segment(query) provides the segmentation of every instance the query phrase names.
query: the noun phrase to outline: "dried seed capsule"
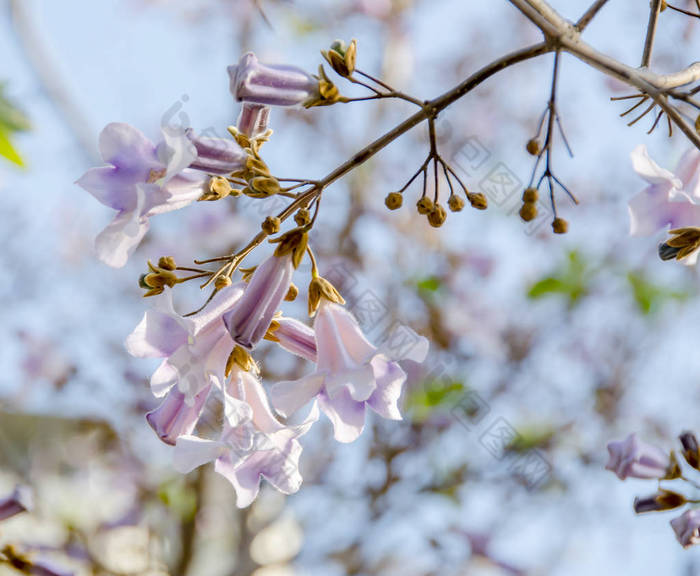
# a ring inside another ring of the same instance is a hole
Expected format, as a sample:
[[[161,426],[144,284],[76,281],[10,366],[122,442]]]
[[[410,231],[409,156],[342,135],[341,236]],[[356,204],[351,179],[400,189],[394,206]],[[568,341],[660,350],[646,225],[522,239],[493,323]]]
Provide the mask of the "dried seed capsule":
[[[402,206],[403,198],[401,193],[395,192],[391,192],[386,196],[385,200],[385,204],[388,209],[392,210],[396,210]]]
[[[447,213],[444,207],[440,204],[436,204],[433,209],[428,215],[428,220],[431,226],[438,228],[438,227],[442,226],[446,219]]]
[[[533,220],[537,217],[537,206],[533,203],[524,203],[519,212],[521,219],[526,222],[529,222]]]
[[[552,225],[553,232],[557,234],[566,234],[568,231],[568,223],[565,219],[557,217],[553,220]]]
[[[449,209],[453,212],[458,212],[463,209],[465,205],[465,201],[459,196],[452,194],[448,200],[448,205]]]
[[[417,207],[418,213],[423,215],[428,214],[433,210],[434,205],[432,200],[426,196],[420,199],[417,203]]]
[[[261,225],[262,229],[267,235],[271,235],[276,233],[280,230],[281,221],[278,217],[272,216],[268,216]]]
[[[533,138],[528,141],[526,147],[528,153],[534,156],[538,155],[540,151],[540,147],[539,142],[535,139]]]
[[[539,195],[537,189],[533,187],[528,187],[523,193],[522,198],[523,202],[528,203],[536,203],[538,199]]]

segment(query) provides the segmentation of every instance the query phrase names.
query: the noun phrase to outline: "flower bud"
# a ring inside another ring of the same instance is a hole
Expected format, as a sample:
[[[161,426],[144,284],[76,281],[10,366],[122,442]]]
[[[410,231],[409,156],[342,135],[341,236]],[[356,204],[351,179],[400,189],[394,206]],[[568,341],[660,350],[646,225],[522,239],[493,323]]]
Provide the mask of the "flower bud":
[[[686,503],[686,498],[682,495],[672,491],[661,489],[657,493],[643,498],[635,498],[634,505],[635,512],[639,514],[649,512],[670,510],[680,507]]]
[[[385,200],[385,204],[388,209],[392,210],[396,210],[402,206],[403,198],[402,194],[397,192],[391,192],[386,196]]]
[[[434,208],[428,215],[428,220],[431,226],[437,228],[441,227],[444,223],[446,219],[447,215],[445,208],[440,204],[435,204]]]
[[[348,47],[342,40],[335,40],[328,51],[321,51],[323,56],[333,69],[337,73],[341,76],[348,77],[352,75],[355,69],[356,53],[356,46],[357,42],[354,38]]]
[[[432,211],[433,207],[433,201],[425,195],[424,197],[420,198],[417,203],[417,207],[418,213],[424,215],[428,214]]]
[[[467,197],[472,207],[476,209],[483,210],[487,209],[488,205],[486,197],[481,193],[468,193]]]
[[[679,436],[679,439],[682,445],[683,449],[682,453],[687,463],[696,470],[700,470],[700,446],[696,437],[692,432],[686,431]]]
[[[448,205],[449,209],[453,212],[458,212],[462,210],[465,205],[465,201],[459,196],[455,194],[451,194],[448,200]]]
[[[309,210],[305,208],[301,208],[295,213],[294,218],[295,223],[299,226],[303,227],[309,224],[311,220],[311,216]]]
[[[270,109],[268,106],[254,103],[244,102],[237,120],[236,127],[239,132],[249,138],[253,138],[266,132],[268,128]]]
[[[537,206],[533,203],[525,202],[519,212],[521,219],[526,222],[529,222],[533,220],[537,217]]]
[[[298,288],[295,284],[291,283],[287,292],[284,299],[286,301],[294,301],[297,297],[299,292]]]
[[[201,195],[198,201],[215,201],[226,197],[232,193],[232,188],[228,180],[221,176],[215,176],[209,179],[208,191]]]
[[[527,152],[531,155],[535,156],[539,154],[540,150],[540,146],[538,140],[533,138],[528,141],[526,146]]]
[[[220,290],[232,284],[232,282],[231,278],[225,275],[222,275],[217,277],[214,283],[216,290]]]
[[[522,199],[524,203],[535,203],[538,201],[539,195],[538,189],[533,187],[529,187],[523,192]]]
[[[263,231],[268,235],[276,234],[279,230],[281,225],[281,219],[275,216],[268,216],[263,222],[261,226]]]
[[[568,223],[565,219],[557,217],[553,220],[552,225],[552,229],[555,234],[566,234],[568,231]]]
[[[230,90],[236,100],[258,104],[276,106],[295,106],[317,98],[319,94],[319,80],[302,70],[293,66],[265,65],[261,64],[253,53],[249,52],[241,57],[237,65],[227,67],[230,78]]]
[[[167,270],[172,271],[176,269],[176,263],[173,257],[169,256],[164,256],[159,259],[158,263],[158,267]]]
[[[608,444],[609,460],[605,468],[612,471],[623,481],[628,477],[648,479],[657,478],[669,478],[677,477],[678,469],[677,461],[672,456],[655,446],[639,440],[635,434],[631,434],[623,441],[613,441]]]

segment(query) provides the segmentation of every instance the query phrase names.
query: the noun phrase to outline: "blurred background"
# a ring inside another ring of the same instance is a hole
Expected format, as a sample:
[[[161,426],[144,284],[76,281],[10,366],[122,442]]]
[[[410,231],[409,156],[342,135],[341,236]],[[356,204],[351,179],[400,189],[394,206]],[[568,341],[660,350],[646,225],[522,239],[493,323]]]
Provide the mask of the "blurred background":
[[[183,262],[224,254],[251,237],[276,200],[203,203],[154,219],[150,235],[123,270],[110,269],[96,261],[91,242],[113,215],[73,182],[91,165],[98,165],[97,136],[108,121],[128,122],[155,139],[162,125],[182,125],[223,136],[239,111],[228,91],[227,67],[250,49],[264,62],[293,64],[314,72],[321,61],[319,52],[337,38],[358,38],[358,66],[419,98],[433,97],[500,55],[538,40],[540,34],[507,2],[450,0],[62,0],[2,0],[0,20],[0,430],[0,495],[20,482],[34,489],[35,510],[0,523],[0,549],[8,545],[74,575],[481,575],[700,574],[699,550],[681,550],[664,514],[634,517],[632,499],[655,488],[641,481],[620,482],[604,468],[607,442],[634,432],[668,449],[681,430],[697,428],[700,305],[696,269],[658,260],[655,238],[629,238],[627,201],[645,185],[632,171],[628,153],[643,141],[658,164],[671,169],[689,145],[679,132],[669,139],[662,128],[647,137],[651,117],[630,128],[617,116],[627,108],[609,98],[629,91],[565,54],[560,63],[559,111],[575,156],[570,159],[560,139],[555,144],[554,171],[581,200],[577,208],[561,197],[560,212],[571,223],[568,236],[552,236],[546,206],[540,219],[525,225],[516,214],[533,164],[525,149],[550,96],[551,54],[498,74],[441,115],[438,125],[440,148],[470,188],[489,197],[489,211],[464,210],[436,231],[412,210],[412,188],[401,211],[387,212],[385,194],[401,187],[427,154],[427,129],[418,127],[326,192],[313,239],[323,273],[335,281],[371,339],[379,342],[397,326],[408,325],[430,338],[432,349],[423,369],[413,371],[403,396],[404,422],[371,422],[361,439],[349,446],[335,443],[323,418],[303,440],[303,489],[289,498],[265,488],[254,506],[238,511],[231,486],[207,467],[184,477],[171,470],[171,449],[157,440],[143,416],[156,405],[147,385],[153,364],[128,357],[122,344],[147,307],[137,281],[147,261],[168,253]],[[366,102],[309,110],[273,110],[265,158],[276,175],[319,178],[412,112],[410,103]],[[640,61],[648,13],[648,2],[611,1],[585,32],[588,42],[634,66]],[[700,47],[698,23],[670,11],[662,15],[653,65],[663,72],[687,66]],[[310,368],[267,345],[261,354],[265,382],[300,377]],[[589,0],[552,1],[572,21],[588,7]],[[196,288],[180,295],[182,309],[202,303]],[[303,297],[288,310],[303,315]],[[364,95],[340,83],[343,93]],[[0,564],[0,575],[17,573]]]

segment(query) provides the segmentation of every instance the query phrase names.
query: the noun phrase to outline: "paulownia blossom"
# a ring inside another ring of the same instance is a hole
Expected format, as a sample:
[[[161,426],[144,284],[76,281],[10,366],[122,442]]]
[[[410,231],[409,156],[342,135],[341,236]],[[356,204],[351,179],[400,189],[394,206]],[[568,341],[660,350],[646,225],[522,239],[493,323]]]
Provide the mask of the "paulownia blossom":
[[[226,329],[222,320],[222,315],[235,306],[244,293],[245,283],[240,282],[221,289],[204,310],[190,317],[181,317],[173,308],[171,290],[166,288],[163,294],[157,297],[155,308],[146,312],[142,320],[126,341],[126,347],[129,353],[137,357],[159,357],[164,359],[151,378],[151,390],[156,397],[165,399],[161,406],[147,415],[148,421],[164,442],[174,445],[179,435],[192,433],[212,386],[223,387],[227,359],[235,344]]]
[[[398,420],[402,419],[398,404],[406,374],[395,360],[410,360],[421,363],[427,354],[428,342],[424,337],[417,337],[417,344],[400,358],[389,358],[367,340],[353,315],[344,306],[323,298],[321,302],[314,325],[317,360],[317,368],[313,373],[295,381],[279,382],[270,389],[273,406],[284,416],[289,416],[313,399],[317,399],[321,409],[333,423],[335,439],[341,442],[351,442],[357,439],[364,429],[366,407],[370,408],[384,418]]]
[[[685,512],[680,516],[670,521],[672,527],[680,544],[685,548],[698,544],[700,544],[700,510],[696,509],[692,509]]]
[[[605,468],[612,471],[622,480],[629,477],[646,479],[655,478],[667,478],[672,476],[678,466],[672,458],[660,448],[642,441],[637,438],[636,434],[631,434],[623,441],[614,441],[609,443],[607,447],[609,454],[609,461]]]
[[[96,237],[96,251],[99,258],[110,266],[120,267],[125,265],[129,256],[140,242],[148,230],[150,216],[181,208],[199,198],[205,190],[210,173],[219,174],[241,169],[246,155],[235,142],[223,139],[203,138],[199,139],[183,131],[163,130],[163,141],[156,145],[138,130],[125,123],[111,123],[104,128],[99,139],[100,154],[107,165],[89,170],[76,182],[105,205],[117,211],[113,221]]]
[[[700,151],[694,148],[683,155],[674,172],[660,167],[650,157],[645,146],[640,144],[631,154],[634,169],[649,185],[629,201],[630,224],[630,234],[637,236],[650,236],[669,226],[673,229],[700,226]],[[683,260],[688,264],[695,264],[697,260],[697,252]]]
[[[246,371],[235,365],[225,390],[224,407],[224,425],[220,436],[216,441],[191,435],[183,435],[178,438],[174,454],[175,467],[182,473],[186,473],[206,463],[214,462],[216,471],[232,483],[237,495],[237,505],[242,508],[250,505],[258,495],[262,477],[283,494],[295,493],[301,486],[302,477],[299,471],[299,458],[303,450],[297,439],[307,432],[318,417],[318,409],[314,406],[303,423],[297,426],[284,426],[274,416],[259,378],[253,371]]]

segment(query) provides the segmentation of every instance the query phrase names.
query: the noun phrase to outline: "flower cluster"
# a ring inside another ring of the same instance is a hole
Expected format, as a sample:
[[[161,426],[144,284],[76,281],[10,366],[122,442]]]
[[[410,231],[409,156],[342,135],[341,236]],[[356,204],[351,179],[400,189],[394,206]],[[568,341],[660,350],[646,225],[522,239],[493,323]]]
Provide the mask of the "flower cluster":
[[[634,169],[649,185],[629,201],[630,233],[635,236],[650,236],[670,226],[671,238],[659,246],[659,255],[664,260],[681,259],[685,264],[692,265],[696,263],[700,246],[700,161],[700,151],[694,148],[686,152],[679,162],[674,172],[661,168],[650,157],[645,146],[640,144],[632,153],[631,157]]]
[[[642,498],[635,498],[634,505],[635,512],[642,513],[671,510],[677,509],[687,504],[700,504],[700,499],[661,486],[661,481],[678,481],[683,482],[694,491],[700,490],[700,484],[688,476],[689,473],[697,474],[700,470],[700,446],[694,434],[690,432],[683,432],[679,438],[682,448],[683,463],[677,457],[675,451],[667,452],[658,447],[639,440],[635,434],[631,434],[623,441],[616,441],[608,443],[609,460],[605,468],[612,471],[623,481],[627,478],[654,479],[658,482],[657,492]],[[671,520],[671,525],[681,546],[688,547],[700,543],[700,509],[687,509],[683,514]]]
[[[201,261],[194,264],[220,263],[218,270],[179,266],[171,256],[161,257],[139,281],[155,304],[125,341],[128,352],[136,357],[162,359],[150,380],[151,391],[161,404],[145,416],[161,441],[174,447],[174,466],[184,474],[208,462],[235,487],[239,507],[246,507],[257,497],[262,477],[284,494],[296,492],[303,481],[298,466],[302,448],[299,440],[324,413],[332,424],[337,442],[352,442],[362,434],[368,408],[383,418],[401,420],[399,401],[406,376],[398,361],[422,362],[427,354],[428,341],[420,337],[408,356],[395,357],[370,343],[336,289],[320,275],[307,237],[315,220],[323,187],[313,181],[299,181],[287,187],[273,174],[259,152],[272,133],[268,126],[271,106],[319,106],[344,100],[322,69],[316,77],[294,67],[262,65],[251,52],[229,69],[231,95],[243,104],[236,126],[228,129],[232,139],[198,137],[190,130],[164,130],[162,143],[154,144],[136,129],[124,124],[109,124],[100,137],[101,154],[109,165],[89,170],[77,183],[118,213],[97,239],[98,256],[112,266],[123,266],[147,230],[150,216],[183,207],[194,201],[217,201],[242,195],[257,199],[279,194],[292,200],[282,213],[266,217],[257,236],[237,254]],[[316,366],[300,380],[275,383],[266,391],[258,364],[252,356],[265,339]],[[302,260],[308,256],[312,265],[308,293],[309,316],[315,316],[313,327],[280,312],[283,301],[295,299],[299,291],[292,281]],[[177,284],[197,278],[206,280],[202,287],[214,288],[202,309],[184,316],[175,311],[172,295]],[[338,73],[350,78],[355,66],[355,42],[348,47],[337,43],[324,56]],[[242,261],[266,239],[275,246],[274,252],[253,268],[239,268]],[[283,223],[292,214],[296,226],[282,232]]]

